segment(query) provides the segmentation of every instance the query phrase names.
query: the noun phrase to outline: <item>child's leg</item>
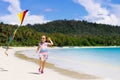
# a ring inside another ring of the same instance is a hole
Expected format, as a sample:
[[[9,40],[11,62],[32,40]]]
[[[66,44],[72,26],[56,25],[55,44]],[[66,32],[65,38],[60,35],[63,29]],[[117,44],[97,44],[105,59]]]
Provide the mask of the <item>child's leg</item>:
[[[41,73],[43,73],[45,64],[45,61],[42,61],[42,64]]]
[[[40,72],[42,64],[42,61],[40,57],[40,66],[39,64],[40,68],[39,66],[39,72]]]
[[[43,73],[45,61],[44,58],[44,56],[41,56],[40,61],[40,72]]]

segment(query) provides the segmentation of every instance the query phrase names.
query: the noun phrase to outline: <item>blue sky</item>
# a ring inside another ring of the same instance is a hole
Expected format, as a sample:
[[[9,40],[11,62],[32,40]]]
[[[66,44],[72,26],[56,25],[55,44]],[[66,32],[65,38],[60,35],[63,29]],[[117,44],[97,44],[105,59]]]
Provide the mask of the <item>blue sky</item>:
[[[31,12],[31,14],[40,14],[45,15],[46,18],[51,20],[62,19],[73,19],[78,17],[79,16],[83,16],[87,13],[86,12],[83,7],[75,3],[71,0],[34,0],[30,1],[36,4],[33,4],[32,8],[31,5],[31,4],[28,0],[26,0],[26,3],[30,3],[27,7],[29,8]],[[24,0],[23,1],[22,3],[25,5]],[[24,9],[25,7],[27,6],[23,6]]]
[[[25,19],[24,24],[28,24],[28,23],[32,24],[39,23],[44,23],[55,20],[64,19],[85,20],[86,20],[90,22],[102,23],[105,24],[120,25],[119,20],[120,22],[120,14],[119,16],[120,10],[120,0],[0,0],[0,22],[2,22],[12,24],[19,24],[19,19],[18,21],[17,13],[18,13],[23,10],[28,9],[29,9],[29,13],[27,15]]]

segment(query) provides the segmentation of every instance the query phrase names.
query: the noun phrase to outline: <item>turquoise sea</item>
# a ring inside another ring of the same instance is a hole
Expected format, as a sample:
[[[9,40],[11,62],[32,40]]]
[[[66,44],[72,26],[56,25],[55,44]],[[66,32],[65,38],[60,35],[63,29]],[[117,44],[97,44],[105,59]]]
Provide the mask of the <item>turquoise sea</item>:
[[[104,78],[108,80],[118,80],[120,79],[119,74],[120,76],[120,48],[114,47],[106,48],[108,47],[104,48],[78,48],[80,47],[76,48],[64,48],[60,47],[62,48],[55,48],[49,49],[49,57],[47,61],[47,62],[55,64],[55,66],[66,69],[74,71],[81,73],[83,73],[99,76]],[[37,55],[35,56],[32,55],[37,53],[35,53],[35,50],[32,50],[28,51],[23,51],[22,53],[28,56],[28,57],[37,58],[38,58]]]

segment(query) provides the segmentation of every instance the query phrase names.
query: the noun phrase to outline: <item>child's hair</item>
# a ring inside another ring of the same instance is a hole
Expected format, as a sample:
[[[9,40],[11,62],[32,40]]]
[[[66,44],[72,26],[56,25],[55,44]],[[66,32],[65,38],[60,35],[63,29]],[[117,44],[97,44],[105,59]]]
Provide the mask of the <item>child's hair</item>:
[[[46,37],[46,42],[49,42],[48,39],[50,37]]]

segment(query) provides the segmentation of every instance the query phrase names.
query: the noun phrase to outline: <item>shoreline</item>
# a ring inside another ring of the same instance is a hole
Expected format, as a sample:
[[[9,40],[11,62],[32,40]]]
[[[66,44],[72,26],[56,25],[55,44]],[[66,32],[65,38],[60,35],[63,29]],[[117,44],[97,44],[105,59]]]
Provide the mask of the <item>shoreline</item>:
[[[120,48],[120,46],[64,46],[62,47],[52,47],[55,48]]]
[[[52,46],[54,47],[48,47],[51,48],[55,48],[53,49],[58,48],[120,48],[120,46],[60,46],[62,47],[56,46]],[[38,47],[36,46],[16,46],[18,47],[14,46],[10,46],[11,47],[8,49],[14,48],[33,48],[33,49]],[[0,46],[1,47],[4,49],[7,47],[5,46]]]
[[[96,80],[101,79],[97,77],[92,75],[81,73],[80,73],[73,71],[68,70],[57,67],[53,64],[51,63],[46,62],[45,68],[47,68],[59,73],[59,74],[63,74],[62,75],[76,79],[91,79]],[[23,60],[24,60],[35,63],[38,65],[39,65],[38,59],[30,58],[24,55],[25,54],[20,54],[21,51],[17,51],[15,54],[15,56]]]

